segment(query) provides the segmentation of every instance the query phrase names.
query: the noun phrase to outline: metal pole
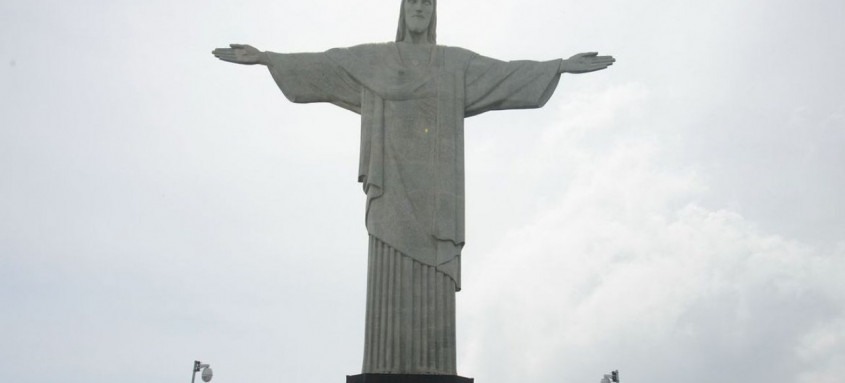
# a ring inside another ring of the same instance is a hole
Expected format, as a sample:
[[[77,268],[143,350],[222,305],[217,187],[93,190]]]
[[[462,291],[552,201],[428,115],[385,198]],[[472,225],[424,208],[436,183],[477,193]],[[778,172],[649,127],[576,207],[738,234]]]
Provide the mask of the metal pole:
[[[194,363],[192,377],[192,382],[190,383],[194,383],[195,379],[196,372],[198,372],[200,368],[200,361],[195,361]]]

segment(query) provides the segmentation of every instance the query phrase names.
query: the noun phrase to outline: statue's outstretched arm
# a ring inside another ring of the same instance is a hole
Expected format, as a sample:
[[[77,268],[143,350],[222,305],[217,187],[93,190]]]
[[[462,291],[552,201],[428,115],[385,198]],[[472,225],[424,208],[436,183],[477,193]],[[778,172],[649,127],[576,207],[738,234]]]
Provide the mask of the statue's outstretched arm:
[[[212,54],[219,59],[224,61],[246,65],[252,65],[256,64],[269,65],[269,59],[266,53],[259,50],[249,45],[243,44],[230,44],[230,48],[218,48],[212,51]]]
[[[562,60],[560,68],[560,73],[574,73],[572,74],[586,73],[605,69],[611,65],[616,61],[612,56],[598,56],[598,52],[589,52],[585,53],[580,53],[573,56],[568,59]]]

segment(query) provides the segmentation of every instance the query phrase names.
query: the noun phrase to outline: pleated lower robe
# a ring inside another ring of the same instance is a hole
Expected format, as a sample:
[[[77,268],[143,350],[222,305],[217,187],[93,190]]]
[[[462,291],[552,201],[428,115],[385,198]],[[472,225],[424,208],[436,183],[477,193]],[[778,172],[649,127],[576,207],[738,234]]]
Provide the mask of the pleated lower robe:
[[[368,271],[365,346],[363,372],[368,373],[393,373],[456,375],[455,318],[455,281],[434,267],[423,264],[403,254],[375,237],[370,236]]]

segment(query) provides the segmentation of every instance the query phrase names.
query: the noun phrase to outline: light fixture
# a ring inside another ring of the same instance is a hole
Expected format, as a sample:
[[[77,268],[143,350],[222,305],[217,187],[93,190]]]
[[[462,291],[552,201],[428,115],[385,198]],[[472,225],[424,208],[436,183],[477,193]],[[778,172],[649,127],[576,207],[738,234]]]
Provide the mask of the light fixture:
[[[610,373],[612,374],[605,374],[601,381],[601,383],[619,383],[619,370],[615,370]]]
[[[208,382],[212,379],[213,375],[213,371],[210,367],[210,364],[204,364],[199,361],[195,361],[193,366],[192,383],[195,381],[196,372],[198,372],[202,369],[201,377],[204,382]]]

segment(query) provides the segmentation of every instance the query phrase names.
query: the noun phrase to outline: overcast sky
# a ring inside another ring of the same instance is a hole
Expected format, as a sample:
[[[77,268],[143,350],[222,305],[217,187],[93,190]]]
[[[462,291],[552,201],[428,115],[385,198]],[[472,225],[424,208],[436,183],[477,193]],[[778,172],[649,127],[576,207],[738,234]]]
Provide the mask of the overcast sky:
[[[541,110],[493,112],[466,120],[467,240],[463,261],[464,290],[458,294],[458,372],[481,383],[597,382],[612,369],[620,369],[623,382],[842,382],[845,375],[845,75],[845,3],[840,0],[574,1],[529,0],[463,1],[440,3],[438,41],[500,59],[552,59],[592,50],[618,59],[611,69],[587,75],[565,75],[550,102]],[[364,196],[357,182],[359,116],[328,104],[289,104],[264,68],[239,66],[216,60],[209,51],[233,42],[279,52],[317,51],[394,38],[399,1],[209,1],[135,0],[87,1],[0,1],[0,382],[187,382],[195,358],[213,364],[216,382],[338,382],[362,369],[367,236],[363,226]]]

